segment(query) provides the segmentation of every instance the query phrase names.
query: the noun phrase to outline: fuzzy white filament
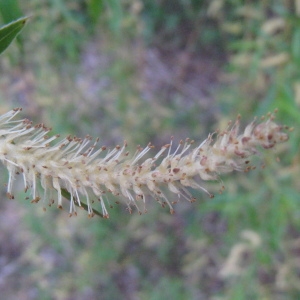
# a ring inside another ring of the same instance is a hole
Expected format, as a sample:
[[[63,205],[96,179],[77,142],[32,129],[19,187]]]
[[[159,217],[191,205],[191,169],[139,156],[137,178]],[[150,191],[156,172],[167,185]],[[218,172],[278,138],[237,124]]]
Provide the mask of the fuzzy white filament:
[[[89,135],[82,139],[69,136],[56,142],[60,135],[48,136],[50,129],[41,124],[33,126],[29,119],[14,120],[14,117],[22,110],[18,108],[0,116],[0,159],[7,168],[9,173],[7,188],[7,194],[9,198],[13,198],[13,183],[17,174],[22,174],[26,192],[30,188],[33,197],[32,202],[38,202],[41,198],[38,191],[38,185],[44,190],[42,198],[44,206],[54,204],[53,191],[56,191],[58,207],[62,208],[63,195],[62,191],[67,190],[70,196],[70,215],[76,214],[76,206],[82,206],[80,197],[84,196],[89,216],[93,216],[92,202],[94,198],[99,199],[102,212],[104,217],[108,218],[108,213],[105,202],[107,193],[123,196],[127,203],[129,212],[131,212],[131,206],[135,206],[140,213],[146,211],[145,205],[146,199],[149,195],[156,199],[162,206],[168,205],[172,214],[174,212],[172,204],[162,190],[168,190],[192,202],[195,200],[189,192],[188,188],[204,190],[210,197],[214,197],[198,182],[209,180],[218,180],[220,175],[234,170],[247,172],[253,168],[250,163],[251,156],[257,154],[260,148],[268,149],[288,139],[288,135],[283,132],[283,127],[274,123],[274,116],[269,114],[268,119],[257,125],[255,120],[247,126],[243,133],[239,134],[239,119],[228,129],[215,135],[211,135],[199,145],[194,147],[194,142],[188,139],[180,143],[176,149],[172,150],[172,142],[162,147],[154,157],[144,159],[145,155],[154,147],[149,143],[144,149],[139,146],[134,156],[126,151],[126,143],[122,146],[118,146],[106,152],[106,147],[97,147],[98,138],[94,143]]]

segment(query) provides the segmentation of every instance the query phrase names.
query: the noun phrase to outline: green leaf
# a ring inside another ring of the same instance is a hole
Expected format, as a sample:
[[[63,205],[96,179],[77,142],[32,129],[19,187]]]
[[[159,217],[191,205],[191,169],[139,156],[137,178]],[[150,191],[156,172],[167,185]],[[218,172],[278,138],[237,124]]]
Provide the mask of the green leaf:
[[[0,28],[0,54],[7,48],[14,39],[20,32],[24,27],[29,17],[23,17],[4,26]]]

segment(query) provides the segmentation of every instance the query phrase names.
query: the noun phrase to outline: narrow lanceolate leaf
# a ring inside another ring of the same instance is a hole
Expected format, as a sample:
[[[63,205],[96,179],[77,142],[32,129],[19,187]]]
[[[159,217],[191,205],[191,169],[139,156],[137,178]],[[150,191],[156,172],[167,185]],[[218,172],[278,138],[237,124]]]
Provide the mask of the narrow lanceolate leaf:
[[[149,156],[154,147],[149,143],[145,148],[138,147],[134,154],[127,151],[127,144],[119,145],[109,149],[98,146],[99,139],[92,141],[91,137],[87,136],[83,139],[69,136],[62,139],[59,135],[49,136],[50,129],[43,124],[32,125],[30,121],[26,119],[15,120],[16,115],[22,110],[18,108],[0,116],[0,160],[6,167],[9,173],[7,188],[7,196],[13,200],[13,184],[17,175],[21,176],[24,183],[25,191],[30,190],[31,194],[30,198],[32,203],[43,202],[43,209],[57,202],[57,207],[62,208],[66,197],[70,204],[69,212],[70,216],[77,214],[77,206],[87,211],[89,216],[98,215],[105,218],[109,216],[107,206],[111,206],[110,200],[111,194],[120,198],[127,206],[129,213],[134,206],[138,212],[142,213],[146,211],[146,202],[151,199],[155,199],[162,207],[168,206],[171,213],[175,212],[173,207],[181,198],[191,202],[195,201],[189,190],[194,189],[202,190],[212,198],[212,194],[203,187],[204,181],[215,181],[220,184],[220,176],[235,171],[247,172],[256,168],[252,164],[252,157],[263,151],[274,148],[277,144],[288,141],[288,135],[284,132],[289,128],[278,125],[274,122],[275,114],[270,114],[259,122],[254,119],[242,132],[238,131],[241,123],[239,118],[225,130],[208,136],[202,143],[197,144],[193,141],[187,139],[174,146],[172,141],[158,150],[154,156]],[[170,201],[169,197],[172,193],[178,196],[176,201]]]
[[[7,48],[20,32],[24,27],[28,19],[28,17],[23,17],[4,26],[0,28],[0,54]]]

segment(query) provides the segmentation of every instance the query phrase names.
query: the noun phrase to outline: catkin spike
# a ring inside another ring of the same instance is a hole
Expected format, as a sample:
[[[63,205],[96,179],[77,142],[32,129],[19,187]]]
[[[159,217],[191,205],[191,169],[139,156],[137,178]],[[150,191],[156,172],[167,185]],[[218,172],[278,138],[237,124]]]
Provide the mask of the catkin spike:
[[[58,141],[60,135],[49,136],[50,129],[41,124],[35,126],[27,119],[13,120],[22,109],[18,108],[0,116],[0,159],[7,169],[9,173],[7,188],[8,198],[13,199],[13,185],[16,175],[22,174],[25,190],[30,190],[32,195],[32,202],[36,203],[40,200],[38,186],[44,190],[42,200],[44,209],[53,202],[52,192],[56,190],[57,206],[63,208],[64,191],[68,191],[70,198],[69,216],[77,215],[76,206],[82,207],[88,211],[89,217],[99,214],[93,206],[93,199],[99,199],[100,205],[104,219],[109,217],[103,197],[106,191],[125,199],[128,212],[132,211],[131,206],[135,207],[139,213],[146,212],[146,201],[153,196],[163,207],[168,206],[171,212],[174,213],[173,205],[179,201],[169,201],[166,190],[191,202],[196,201],[189,192],[188,188],[202,190],[212,198],[212,194],[202,186],[202,181],[211,180],[221,182],[220,175],[229,173],[235,170],[247,172],[256,168],[251,165],[251,157],[264,149],[274,148],[278,144],[288,140],[288,136],[284,131],[292,131],[286,126],[277,125],[274,121],[275,115],[269,114],[257,124],[257,120],[252,121],[245,129],[243,133],[239,133],[240,121],[240,115],[226,130],[211,134],[199,145],[194,146],[195,142],[189,139],[179,142],[178,146],[173,147],[173,136],[170,143],[165,145],[151,158],[147,157],[154,147],[150,143],[144,148],[138,146],[136,153],[132,155],[126,150],[128,142],[124,141],[123,146],[118,145],[109,150],[104,146],[97,147],[98,139],[93,142],[91,137],[87,135],[84,139],[69,136]],[[142,202],[144,206],[142,210],[138,207]],[[80,197],[85,198],[85,203],[81,201]],[[220,192],[224,189],[223,185]]]

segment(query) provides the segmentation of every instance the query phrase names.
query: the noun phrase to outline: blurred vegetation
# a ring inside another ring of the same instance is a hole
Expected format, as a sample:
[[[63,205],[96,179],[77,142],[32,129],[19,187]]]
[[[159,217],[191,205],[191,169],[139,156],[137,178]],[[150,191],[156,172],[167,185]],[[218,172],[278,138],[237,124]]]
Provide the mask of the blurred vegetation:
[[[148,214],[141,216],[136,214],[128,215],[123,207],[113,204],[109,220],[96,219],[87,220],[85,214],[67,220],[67,213],[51,209],[44,214],[41,207],[26,203],[22,192],[15,201],[2,200],[0,206],[5,213],[1,217],[0,280],[2,298],[13,299],[163,299],[167,297],[174,299],[299,299],[300,244],[299,175],[300,66],[300,1],[184,0],[87,0],[23,1],[0,1],[0,12],[3,24],[22,15],[32,15],[31,20],[18,41],[1,58],[0,99],[2,112],[17,106],[24,106],[24,115],[53,127],[53,133],[100,136],[104,145],[112,146],[126,139],[132,147],[151,141],[159,147],[168,141],[173,134],[175,141],[189,137],[199,142],[218,127],[226,127],[227,122],[241,112],[245,122],[279,107],[278,121],[295,127],[288,144],[277,148],[276,153],[267,156],[261,155],[257,162],[258,169],[250,174],[238,174],[224,179],[227,191],[211,200],[201,193],[195,193],[198,201],[192,205],[181,201],[173,217],[155,203],[148,203]],[[260,169],[263,161],[268,168]]]

